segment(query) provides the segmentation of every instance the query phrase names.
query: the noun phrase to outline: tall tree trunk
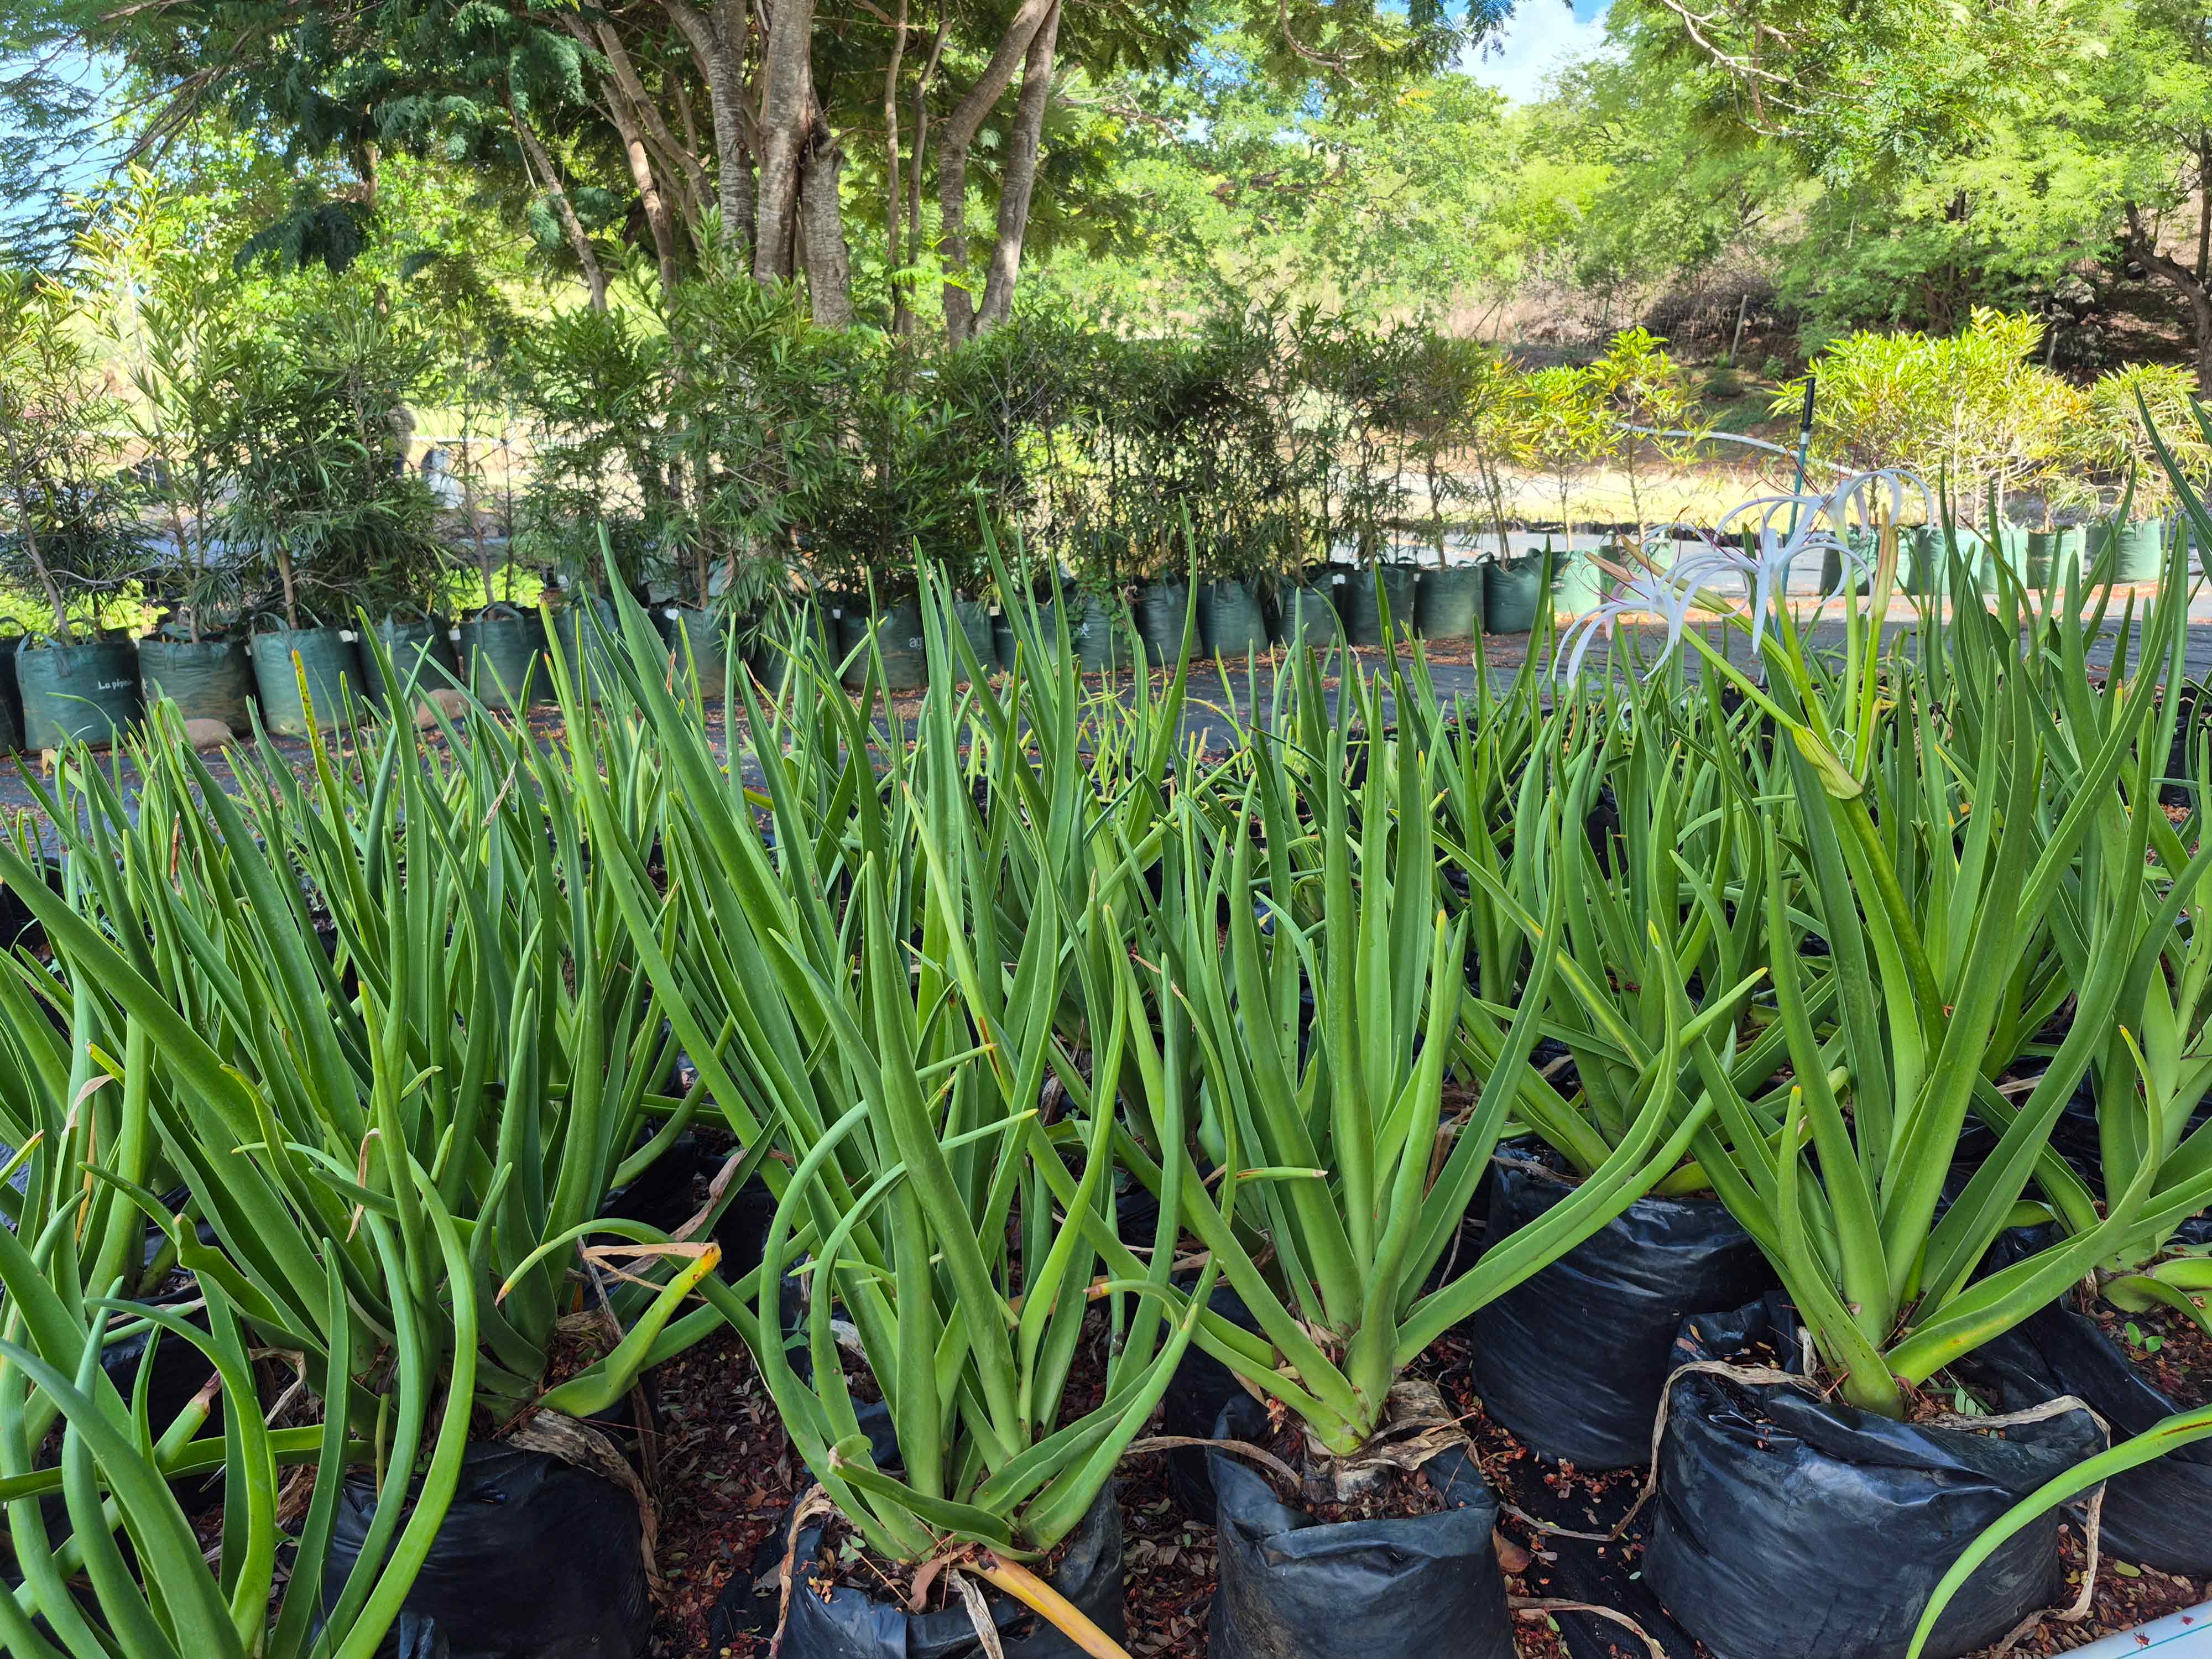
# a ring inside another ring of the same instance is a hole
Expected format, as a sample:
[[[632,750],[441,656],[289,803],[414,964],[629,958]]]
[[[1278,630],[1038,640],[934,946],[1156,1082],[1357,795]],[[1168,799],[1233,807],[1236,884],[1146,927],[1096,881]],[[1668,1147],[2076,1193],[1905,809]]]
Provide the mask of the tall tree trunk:
[[[946,273],[944,294],[948,342],[956,346],[965,342],[972,333],[973,304],[963,285],[969,253],[964,223],[969,153],[974,139],[1025,57],[1031,40],[1058,0],[1024,0],[981,75],[945,122],[940,142],[939,179],[942,218],[940,254]]]
[[[915,95],[915,129],[911,157],[907,173],[908,220],[907,245],[910,259],[919,256],[922,244],[922,178],[929,127],[927,94],[939,65],[949,31],[949,21],[940,19],[928,57],[918,78]],[[901,289],[894,294],[894,331],[905,337],[914,332],[915,320],[908,291]]]
[[[2196,271],[2200,281],[2212,281],[2212,132],[2200,132],[2197,143],[2199,217]]]
[[[695,157],[703,156],[704,152],[688,82],[680,76],[671,76],[672,91],[684,137],[685,153]]]
[[[27,482],[27,476],[18,447],[14,422],[8,423],[8,458],[17,479],[17,516],[26,551],[55,620],[54,641],[60,645],[70,642],[71,634],[64,598],[44,557],[33,524],[35,513],[31,496],[36,486]]]
[[[903,60],[908,34],[908,0],[899,0],[891,50],[884,77],[883,102],[885,162],[885,208],[884,238],[887,277],[892,290],[895,332],[898,316],[903,310],[897,278],[902,195],[897,94],[898,78]]]
[[[810,54],[814,0],[776,0],[769,15],[761,104],[761,162],[753,273],[762,283],[787,279],[793,274],[793,237],[798,217],[800,174],[814,112]]]
[[[638,74],[617,33],[610,23],[601,21],[596,30],[599,43],[610,64],[617,90],[633,106],[633,119],[650,145],[659,148],[662,163],[674,176],[678,188],[678,206],[696,249],[704,252],[700,223],[707,195],[702,164],[670,130]]]
[[[527,169],[544,175],[544,184],[572,251],[578,260],[589,290],[591,307],[596,311],[605,312],[607,302],[606,276],[563,185],[552,157],[510,103],[510,118],[525,155]]]
[[[1014,126],[1003,170],[994,252],[976,329],[984,331],[1004,323],[1010,315],[1040,156],[1042,126],[1050,100],[1056,37],[1061,15],[1060,0],[1053,0],[1049,11],[1032,37],[1026,52]]]
[[[840,179],[846,161],[841,146],[823,119],[816,117],[800,174],[799,210],[812,318],[819,326],[843,328],[854,319],[849,252],[842,224]]]
[[[622,140],[625,156],[641,200],[655,249],[659,275],[664,291],[672,291],[678,282],[676,244],[672,213],[661,191],[648,149],[618,87],[609,86],[605,106]]]
[[[662,0],[667,13],[684,36],[708,88],[717,161],[717,204],[721,220],[720,245],[733,258],[750,252],[756,209],[751,160],[743,93],[744,37],[731,38],[731,6],[719,6],[712,15],[683,0]]]
[[[2125,249],[2151,274],[2177,289],[2189,308],[2199,395],[2212,396],[2212,286],[2185,264],[2158,249],[2154,228],[2146,226],[2136,204],[2126,204]]]
[[[675,234],[671,210],[654,169],[652,155],[639,122],[637,108],[625,90],[611,52],[606,53],[611,71],[605,88],[604,107],[622,140],[625,158],[640,198],[655,249],[659,277],[664,291],[672,290],[678,279]],[[580,18],[570,16],[562,20],[573,36],[589,50],[599,46]],[[626,52],[620,61],[628,64]]]

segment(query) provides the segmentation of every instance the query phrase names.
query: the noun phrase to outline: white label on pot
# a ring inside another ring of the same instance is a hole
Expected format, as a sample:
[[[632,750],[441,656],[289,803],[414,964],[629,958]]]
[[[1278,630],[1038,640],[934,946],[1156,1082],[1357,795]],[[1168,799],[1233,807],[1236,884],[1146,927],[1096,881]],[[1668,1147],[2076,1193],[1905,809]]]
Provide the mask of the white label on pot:
[[[1335,586],[1343,586],[1346,580],[1345,574],[1341,572],[1335,572],[1331,574],[1331,585]]]
[[[457,644],[462,637],[461,630],[458,626],[448,629],[448,639]]]
[[[672,605],[665,608],[664,612],[665,617],[672,621],[678,619],[679,613],[678,607]]]
[[[830,613],[833,619],[842,619],[843,613],[842,607],[833,607]]]
[[[349,644],[356,642],[357,635],[354,631],[348,629],[341,629],[340,634],[341,642]]]
[[[96,689],[102,692],[120,690],[131,688],[132,682],[126,680],[96,682]]]

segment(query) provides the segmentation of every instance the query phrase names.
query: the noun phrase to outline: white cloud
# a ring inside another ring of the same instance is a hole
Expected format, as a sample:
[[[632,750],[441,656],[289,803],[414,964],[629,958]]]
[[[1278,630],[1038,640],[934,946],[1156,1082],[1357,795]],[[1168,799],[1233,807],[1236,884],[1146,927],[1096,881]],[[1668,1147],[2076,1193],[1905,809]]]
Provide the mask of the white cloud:
[[[1518,102],[1540,96],[1546,79],[1575,58],[1589,53],[1603,43],[1606,0],[1578,0],[1572,9],[1561,0],[1520,0],[1506,23],[1487,43],[1468,52],[1460,66],[1465,73]]]

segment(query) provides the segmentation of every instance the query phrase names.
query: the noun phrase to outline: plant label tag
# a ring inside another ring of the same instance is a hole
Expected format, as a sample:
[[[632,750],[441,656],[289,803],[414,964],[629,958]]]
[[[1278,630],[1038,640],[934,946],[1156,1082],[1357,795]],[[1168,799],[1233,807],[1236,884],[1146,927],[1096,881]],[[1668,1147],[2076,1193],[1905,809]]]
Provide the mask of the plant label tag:
[[[1345,584],[1346,579],[1345,574],[1341,572],[1332,573],[1331,579],[1332,586],[1341,586]]]
[[[352,630],[343,629],[340,632],[340,639],[342,643],[352,644],[357,642],[357,635]]]

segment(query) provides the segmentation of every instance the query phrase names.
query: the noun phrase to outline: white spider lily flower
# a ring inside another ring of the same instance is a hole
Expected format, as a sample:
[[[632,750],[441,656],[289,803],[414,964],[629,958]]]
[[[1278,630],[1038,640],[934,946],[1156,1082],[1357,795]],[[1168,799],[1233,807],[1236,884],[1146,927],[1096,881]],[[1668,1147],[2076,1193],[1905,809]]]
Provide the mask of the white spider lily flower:
[[[1656,613],[1667,621],[1666,640],[1645,678],[1657,671],[1680,642],[1692,609],[1723,610],[1718,596],[1709,590],[1704,580],[1708,571],[1719,569],[1706,550],[1677,560],[1671,570],[1651,568],[1638,571],[1599,561],[1610,579],[1610,592],[1602,603],[1571,623],[1559,641],[1563,654],[1557,672],[1562,679],[1575,678],[1591,645],[1601,635],[1610,641],[1622,615]]]
[[[1753,650],[1759,649],[1768,613],[1778,597],[1786,597],[1790,572],[1800,556],[1835,551],[1839,560],[1856,563],[1857,554],[1824,520],[1826,499],[1814,495],[1762,497],[1741,504],[1723,516],[1711,538],[1716,554],[1733,566],[1744,579],[1752,610]]]
[[[1851,528],[1872,529],[1883,521],[1893,525],[1900,521],[1909,498],[1917,495],[1926,518],[1932,522],[1938,515],[1933,495],[1918,475],[1901,469],[1880,469],[1844,478],[1822,501],[1821,511],[1838,532],[1847,534]]]
[[[1572,678],[1597,637],[1613,638],[1620,617],[1631,612],[1654,613],[1665,617],[1668,629],[1660,663],[1680,645],[1693,607],[1724,613],[1729,608],[1708,586],[1716,578],[1734,577],[1743,581],[1750,607],[1753,650],[1759,649],[1771,607],[1786,599],[1790,572],[1800,556],[1835,554],[1839,573],[1837,586],[1821,602],[1840,596],[1855,574],[1871,568],[1866,552],[1850,539],[1850,530],[1895,523],[1914,494],[1932,519],[1934,501],[1923,481],[1906,471],[1883,469],[1847,477],[1831,490],[1757,496],[1728,511],[1711,531],[1700,532],[1698,551],[1676,558],[1671,569],[1662,569],[1651,553],[1652,543],[1630,555],[1641,571],[1597,560],[1612,583],[1605,601],[1571,624],[1561,638],[1560,678]]]
[[[1872,538],[1884,525],[1897,526],[1911,501],[1917,497],[1927,522],[1935,523],[1939,516],[1934,495],[1918,475],[1899,469],[1880,469],[1845,478],[1820,501],[1820,509],[1835,534],[1826,544],[1838,550],[1838,578],[1836,586],[1822,595],[1822,604],[1842,595],[1854,572],[1871,575],[1879,556],[1852,539],[1855,531]]]

